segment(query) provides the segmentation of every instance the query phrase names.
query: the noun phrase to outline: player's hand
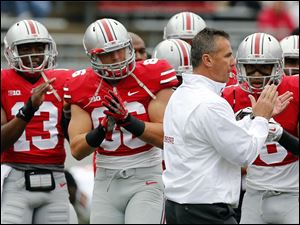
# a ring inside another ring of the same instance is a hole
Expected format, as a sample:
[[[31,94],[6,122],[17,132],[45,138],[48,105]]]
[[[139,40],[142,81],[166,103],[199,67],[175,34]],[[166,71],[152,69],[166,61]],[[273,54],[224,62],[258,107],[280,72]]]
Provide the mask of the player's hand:
[[[265,141],[266,143],[271,142],[277,141],[281,138],[283,131],[283,129],[280,124],[276,122],[272,117],[269,121],[268,128],[269,126],[269,131],[266,141]]]
[[[108,94],[109,95],[105,95],[103,100],[102,101],[102,105],[106,107],[109,110],[105,110],[104,112],[107,116],[111,116],[115,121],[115,122],[120,124],[124,122],[128,115],[128,110],[126,109],[122,100],[118,94],[119,93],[115,93],[109,89]]]
[[[110,116],[105,116],[102,120],[101,122],[101,126],[104,128],[105,132],[105,139],[108,141],[113,141],[112,137],[113,131],[115,124],[115,120]]]
[[[46,92],[49,91],[50,91],[50,84],[53,83],[56,78],[53,78],[49,80],[48,81],[43,83],[36,87],[32,90],[32,97],[31,95],[32,106],[33,108],[38,109],[41,104],[43,103],[45,96]]]
[[[290,102],[293,98],[293,92],[287,91],[285,93],[277,97],[276,101],[272,115],[272,117],[276,116],[277,115],[284,111],[287,106],[288,106]]]

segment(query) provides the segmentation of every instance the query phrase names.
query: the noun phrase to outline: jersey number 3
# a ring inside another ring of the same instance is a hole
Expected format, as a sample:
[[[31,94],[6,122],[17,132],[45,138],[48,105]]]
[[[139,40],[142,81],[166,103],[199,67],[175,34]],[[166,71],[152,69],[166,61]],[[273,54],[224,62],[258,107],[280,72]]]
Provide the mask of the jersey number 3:
[[[14,145],[14,151],[18,152],[25,151],[29,151],[30,149],[30,141],[32,141],[32,144],[41,150],[47,150],[55,148],[58,142],[58,136],[57,138],[58,131],[56,127],[58,120],[58,111],[57,107],[50,102],[43,102],[43,103],[39,108],[39,110],[35,112],[34,116],[40,116],[42,111],[43,112],[48,112],[49,114],[49,120],[43,121],[43,128],[42,126],[43,131],[49,132],[50,136],[49,138],[42,138],[42,136],[32,136],[31,140],[27,140],[26,137],[26,128],[25,130],[22,134],[18,140]],[[16,115],[17,114],[19,109],[24,106],[24,102],[16,102],[16,103],[12,108],[12,115]]]

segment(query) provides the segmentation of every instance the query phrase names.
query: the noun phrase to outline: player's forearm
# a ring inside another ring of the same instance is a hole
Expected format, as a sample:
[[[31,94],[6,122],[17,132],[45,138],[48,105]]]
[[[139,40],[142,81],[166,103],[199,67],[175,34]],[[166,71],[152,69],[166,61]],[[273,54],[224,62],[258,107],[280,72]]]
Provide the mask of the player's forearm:
[[[89,155],[94,152],[95,148],[90,146],[86,141],[86,134],[80,134],[71,139],[70,140],[70,145],[72,156],[78,160],[81,160]]]
[[[68,125],[69,127],[70,120],[68,117],[67,119],[63,113],[62,117],[62,121],[61,122],[62,128],[64,135],[65,139],[69,142]]]
[[[281,145],[290,152],[297,156],[299,156],[299,139],[296,137],[288,133],[287,131],[283,130],[283,133],[281,137],[278,142]]]
[[[160,148],[163,149],[163,135],[164,135],[163,131],[163,127],[162,123],[159,123],[145,122],[145,129],[143,133],[139,138],[144,141],[152,145]]]
[[[145,142],[160,148],[164,147],[163,146],[163,130],[162,123],[145,122],[141,120],[138,119],[130,114],[129,114],[127,118],[122,122],[121,126],[131,133]]]
[[[1,152],[4,151],[5,151],[17,141],[20,137],[24,131],[26,127],[27,124],[28,123],[23,120],[18,118],[14,118],[14,119],[7,123],[1,126]]]

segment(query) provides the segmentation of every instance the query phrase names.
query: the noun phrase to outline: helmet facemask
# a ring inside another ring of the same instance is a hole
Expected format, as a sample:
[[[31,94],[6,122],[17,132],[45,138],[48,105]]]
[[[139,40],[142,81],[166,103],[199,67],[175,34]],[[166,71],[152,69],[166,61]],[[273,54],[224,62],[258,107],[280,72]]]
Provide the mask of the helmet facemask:
[[[24,73],[28,74],[32,76],[36,73],[51,69],[56,66],[56,62],[57,52],[56,45],[53,39],[46,28],[40,23],[36,21],[32,20],[23,20],[13,24],[6,34],[4,38],[4,54],[7,60],[10,67],[15,70]],[[43,57],[43,59],[37,61],[34,57]],[[43,45],[43,49],[39,46]],[[20,50],[24,50],[21,53]],[[40,65],[36,65],[37,62]]]
[[[17,48],[20,48],[20,44],[18,45],[13,45],[11,49],[7,49],[4,54],[6,58],[9,63],[10,67],[17,71],[21,72],[29,76],[30,77],[34,77],[41,72],[47,70],[54,68],[56,64],[56,58],[57,54],[56,49],[51,43],[45,43],[44,46],[44,51],[40,53],[38,53],[20,54],[20,50]],[[34,65],[36,62],[35,57],[41,57],[44,59],[40,60],[39,65]],[[36,44],[39,42],[32,42],[32,44]],[[30,45],[30,43],[27,44]]]
[[[280,44],[282,48],[283,54],[283,64],[285,75],[292,75],[299,74],[299,35],[290,35],[280,41]]]
[[[54,60],[49,60],[51,57],[50,51],[49,48],[50,48],[49,44],[45,44],[44,51],[43,53],[39,53],[27,54],[22,55],[18,54],[19,56],[16,57],[18,61],[19,70],[23,72],[27,72],[31,73],[44,71],[46,69],[52,68],[54,65]],[[34,57],[40,57],[42,56],[43,57],[43,61],[37,66],[34,66]],[[27,66],[23,63],[27,59],[29,63],[29,66]],[[18,70],[17,67],[16,70]],[[20,59],[17,58],[19,57]],[[50,66],[49,64],[50,62]]]
[[[272,70],[270,74],[265,73],[259,69],[255,69],[262,75],[258,76],[249,75],[246,71],[245,65],[248,65],[246,64],[239,64],[238,62],[237,67],[237,73],[239,74],[237,77],[239,85],[241,89],[249,93],[256,93],[260,94],[263,90],[267,84],[274,84],[279,85],[281,82],[282,77],[283,73],[282,66],[279,66],[279,64],[272,64]],[[264,65],[262,64],[255,64],[258,65]]]
[[[291,76],[292,75],[299,74],[299,57],[284,57],[283,66],[284,64],[283,68],[285,75]]]
[[[94,70],[100,77],[111,80],[115,80],[122,79],[128,76],[132,73],[135,68],[135,55],[133,47],[129,42],[125,47],[125,60],[124,60],[120,62],[104,64],[101,60],[99,56],[99,55],[104,54],[108,54],[106,53],[95,53],[89,54],[91,61],[92,67]],[[115,51],[117,50],[112,50]]]

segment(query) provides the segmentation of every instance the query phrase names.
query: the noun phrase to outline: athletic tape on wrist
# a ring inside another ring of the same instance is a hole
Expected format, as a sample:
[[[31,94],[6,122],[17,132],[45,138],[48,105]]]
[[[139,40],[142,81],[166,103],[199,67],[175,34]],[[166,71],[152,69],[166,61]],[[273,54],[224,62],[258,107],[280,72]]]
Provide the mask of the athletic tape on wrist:
[[[31,97],[30,97],[26,104],[21,108],[19,110],[16,116],[16,117],[21,119],[27,122],[31,122],[30,121],[34,115],[34,114],[38,109],[38,108],[36,109],[33,107]]]
[[[129,113],[126,119],[125,120],[121,125],[123,127],[128,131],[135,135],[137,137],[141,136],[143,133],[145,129],[145,122],[142,121],[136,118]]]
[[[104,129],[101,125],[91,131],[86,135],[86,141],[90,146],[95,148],[100,146],[100,145],[103,141],[105,137],[105,131]]]

